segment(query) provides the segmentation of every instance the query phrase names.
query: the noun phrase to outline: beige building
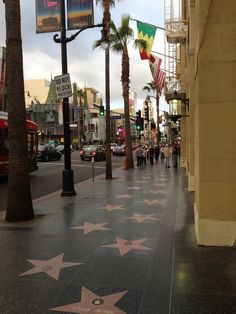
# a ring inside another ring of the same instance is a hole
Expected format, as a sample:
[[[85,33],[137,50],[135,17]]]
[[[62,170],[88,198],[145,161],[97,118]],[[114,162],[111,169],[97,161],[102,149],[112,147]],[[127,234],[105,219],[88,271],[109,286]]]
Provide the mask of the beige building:
[[[212,246],[234,246],[236,242],[236,132],[235,124],[236,118],[236,21],[236,1],[224,0],[182,0],[181,6],[180,27],[172,31],[170,27],[168,40],[175,44],[177,55],[180,60],[177,64],[177,84],[167,87],[166,94],[166,99],[170,101],[174,98],[181,101],[180,107],[177,113],[181,115],[181,166],[185,168],[188,176],[188,190],[195,193],[194,213],[195,217],[195,227],[198,244]],[[173,90],[177,90],[177,94],[173,96]]]
[[[26,108],[28,108],[30,104],[34,103],[38,103],[45,104],[48,96],[50,85],[51,81],[44,79],[32,79],[30,80],[26,80],[24,81],[25,93],[25,98]]]

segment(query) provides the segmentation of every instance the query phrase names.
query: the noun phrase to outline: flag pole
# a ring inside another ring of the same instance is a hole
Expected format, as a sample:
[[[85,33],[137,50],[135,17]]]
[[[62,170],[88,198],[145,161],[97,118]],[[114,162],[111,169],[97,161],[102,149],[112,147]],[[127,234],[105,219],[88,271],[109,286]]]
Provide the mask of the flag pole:
[[[164,31],[168,31],[168,30],[162,27],[157,26],[149,23],[143,22],[139,20],[131,18],[129,19],[131,20],[141,22],[141,23],[146,24],[150,26],[154,27],[158,29],[160,29]]]

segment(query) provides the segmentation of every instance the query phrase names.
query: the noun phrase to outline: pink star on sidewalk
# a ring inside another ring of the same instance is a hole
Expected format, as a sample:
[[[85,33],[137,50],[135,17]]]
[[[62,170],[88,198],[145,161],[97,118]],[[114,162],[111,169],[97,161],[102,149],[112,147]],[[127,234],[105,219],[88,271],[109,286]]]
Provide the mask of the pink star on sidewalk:
[[[118,293],[102,296],[101,297],[90,291],[84,287],[82,287],[81,297],[81,301],[76,303],[65,305],[50,309],[54,311],[73,313],[85,314],[92,313],[101,313],[128,314],[115,306],[113,305],[118,302],[128,291],[123,291]]]
[[[48,260],[26,260],[28,261],[35,266],[35,267],[19,275],[20,276],[30,275],[32,274],[44,272],[46,273],[53,278],[57,280],[59,276],[61,268],[65,268],[73,266],[80,265],[81,263],[64,262],[62,261],[63,259],[64,253],[61,254]]]
[[[157,200],[151,200],[145,199],[141,202],[147,205],[159,204],[163,203],[161,201]]]
[[[150,191],[146,191],[145,193],[158,194],[165,194],[168,192],[161,190],[148,190]]]
[[[152,217],[156,215],[154,214],[141,215],[139,214],[134,214],[134,215],[130,217],[124,218],[124,220],[136,220],[136,222],[141,223],[145,221],[155,220],[159,220],[158,218]]]
[[[105,209],[109,212],[116,210],[124,210],[127,208],[124,208],[124,205],[114,205],[108,204],[104,207],[99,208],[101,209]]]
[[[83,234],[86,234],[95,230],[109,230],[109,229],[102,226],[109,224],[107,223],[94,224],[87,222],[86,223],[85,221],[84,226],[79,226],[71,227],[71,229],[80,229],[84,230]]]
[[[146,239],[135,240],[129,241],[131,240],[127,240],[117,237],[117,243],[106,245],[101,246],[101,247],[114,248],[118,248],[120,252],[121,256],[122,256],[128,253],[129,251],[134,250],[153,250],[149,248],[142,245],[141,245]]]
[[[131,190],[140,190],[140,187],[134,186],[133,187],[129,187],[126,189]]]
[[[132,198],[132,196],[128,194],[125,194],[121,195],[115,195],[116,198],[122,198],[127,199]]]

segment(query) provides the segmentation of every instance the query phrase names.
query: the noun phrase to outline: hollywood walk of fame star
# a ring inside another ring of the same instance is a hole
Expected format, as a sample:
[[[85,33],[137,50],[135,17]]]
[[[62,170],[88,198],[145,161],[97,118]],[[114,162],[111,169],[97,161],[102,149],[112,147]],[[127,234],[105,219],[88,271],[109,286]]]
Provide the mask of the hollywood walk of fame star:
[[[118,307],[114,306],[128,291],[124,291],[117,293],[103,296],[99,296],[84,287],[82,287],[81,297],[81,301],[76,303],[65,305],[50,309],[50,310],[55,311],[73,313],[85,314],[92,313],[108,314],[109,313],[124,314],[128,314],[127,313],[119,309]]]
[[[140,190],[140,187],[134,186],[133,187],[129,187],[126,189],[131,190]]]
[[[158,194],[165,194],[168,192],[161,190],[148,190],[150,191],[146,191],[145,193]]]
[[[111,230],[108,228],[106,228],[103,226],[109,224],[107,223],[93,224],[85,221],[84,226],[79,226],[71,227],[71,229],[80,229],[84,230],[83,234],[86,234],[95,230]]]
[[[131,240],[126,240],[118,237],[116,238],[117,242],[118,243],[114,243],[106,245],[100,246],[103,247],[111,248],[115,248],[119,249],[120,255],[122,256],[128,253],[129,251],[134,250],[153,250],[140,244],[146,240],[147,239]]]
[[[126,208],[124,208],[124,205],[114,205],[108,204],[104,207],[100,207],[100,209],[105,209],[109,212],[116,210],[126,210]]]
[[[158,200],[151,200],[145,199],[141,202],[147,205],[160,204],[162,204],[162,202]]]
[[[62,268],[65,268],[75,266],[82,264],[82,263],[65,262],[61,261],[63,260],[64,253],[61,254],[52,258],[48,260],[26,260],[28,261],[35,266],[35,267],[19,275],[20,276],[30,275],[32,274],[44,272],[56,280],[58,280],[59,275]]]
[[[145,221],[158,220],[160,219],[152,216],[155,216],[155,214],[150,214],[144,215],[138,214],[134,214],[133,216],[122,219],[125,220],[134,220],[139,223],[141,223]]]
[[[120,199],[121,198],[128,199],[134,197],[131,195],[127,194],[123,194],[121,195],[115,195],[116,198]]]

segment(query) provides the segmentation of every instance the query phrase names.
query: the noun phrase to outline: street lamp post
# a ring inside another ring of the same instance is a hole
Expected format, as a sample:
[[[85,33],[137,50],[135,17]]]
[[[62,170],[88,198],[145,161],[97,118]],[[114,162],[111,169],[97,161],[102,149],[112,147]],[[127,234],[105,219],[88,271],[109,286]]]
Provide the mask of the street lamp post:
[[[144,110],[145,112],[145,119],[147,122],[147,134],[148,142],[150,142],[150,132],[149,117],[149,98],[147,97],[146,96],[145,105],[146,106]]]
[[[156,142],[158,148],[159,145],[160,132],[159,127],[159,110],[160,112],[159,107],[159,96],[155,97],[156,96],[147,95],[147,99],[150,100],[150,97],[154,98],[156,101],[156,112],[157,122],[156,127],[157,125],[156,130]]]
[[[61,196],[72,196],[76,195],[74,188],[74,180],[73,171],[71,168],[71,163],[70,140],[70,130],[69,107],[69,101],[68,97],[63,98],[63,117],[64,139],[64,159],[63,182],[63,187],[62,191]],[[61,19],[61,38],[58,38],[58,34],[55,34],[53,38],[54,42],[61,44],[61,56],[62,70],[62,74],[67,74],[68,70],[67,65],[67,43],[73,40],[84,30],[90,28],[98,27],[102,27],[103,24],[92,25],[81,28],[79,31],[67,38],[66,35],[65,9],[65,0],[62,0],[60,9]]]

